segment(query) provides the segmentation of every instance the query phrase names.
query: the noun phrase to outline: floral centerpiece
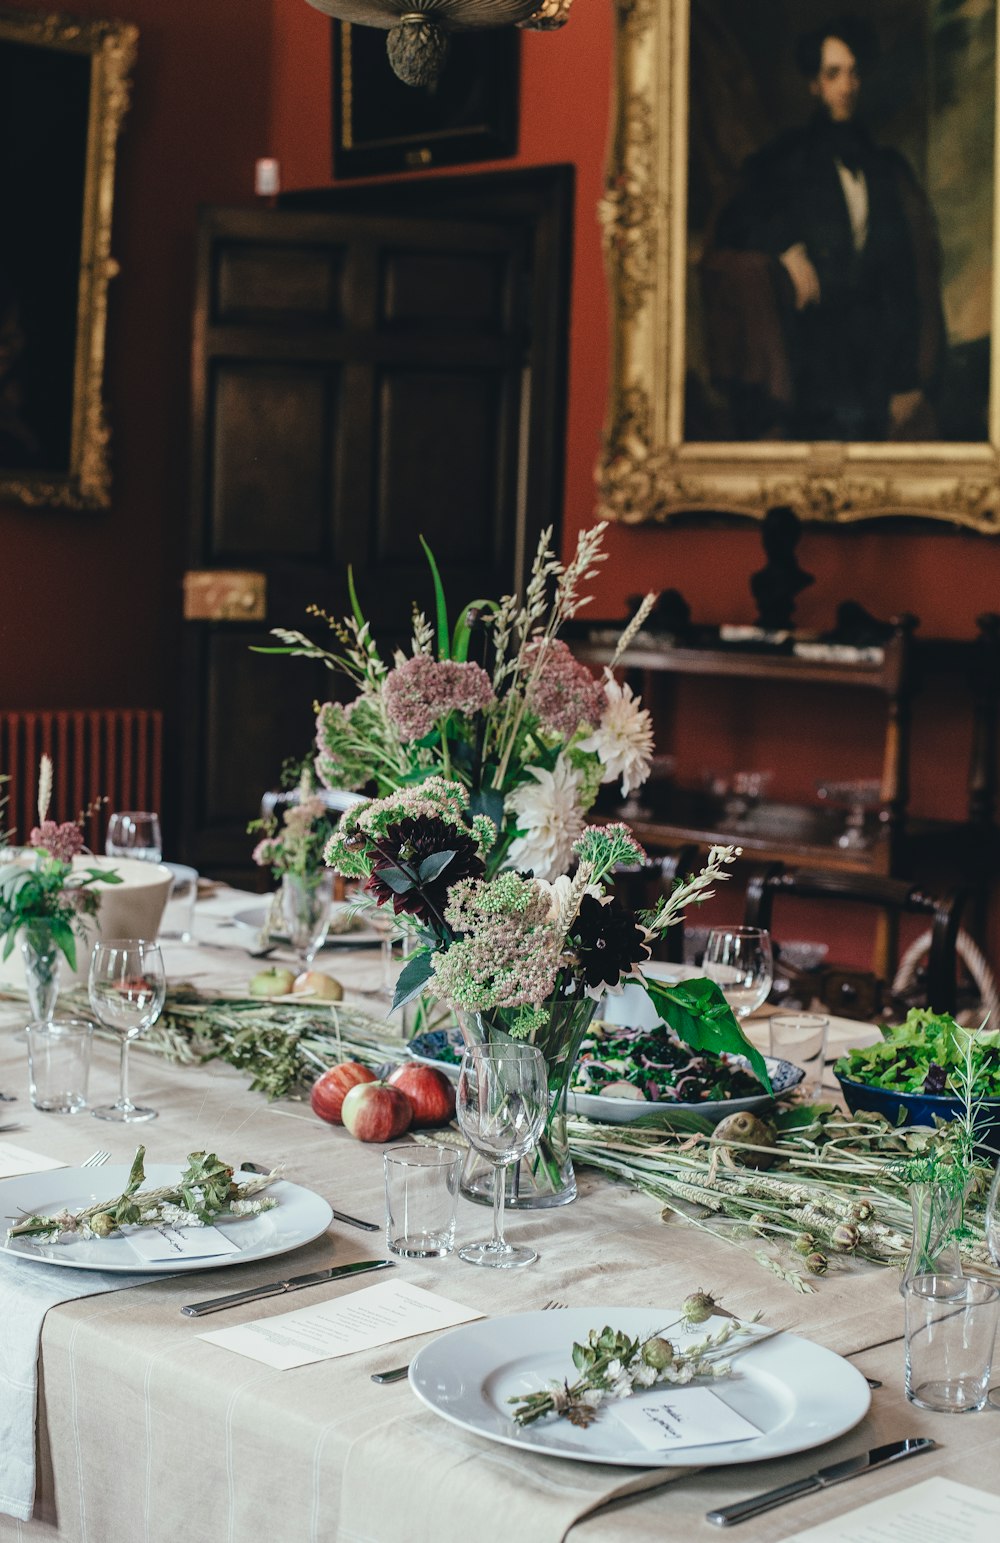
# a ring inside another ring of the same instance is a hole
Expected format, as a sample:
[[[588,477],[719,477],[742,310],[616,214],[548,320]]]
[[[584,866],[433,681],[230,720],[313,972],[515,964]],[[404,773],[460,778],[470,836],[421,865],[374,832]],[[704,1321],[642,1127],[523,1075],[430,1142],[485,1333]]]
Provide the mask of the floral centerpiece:
[[[415,611],[409,654],[398,652],[390,664],[380,654],[351,583],[352,615],[338,621],[313,608],[333,629],[338,646],[330,652],[296,631],[274,629],[282,645],[268,651],[314,657],[348,678],[357,693],[349,703],[329,702],[319,708],[316,771],[328,788],[355,790],[373,784],[383,797],[437,775],[457,786],[471,815],[487,815],[493,824],[492,844],[483,856],[489,875],[509,865],[552,881],[567,871],[600,785],[619,780],[623,797],[640,787],[648,776],[653,750],[651,716],[609,667],[600,681],[574,657],[558,631],[590,602],[584,588],[606,556],[601,550],[604,524],[580,534],[574,557],[564,566],[551,548],[552,530],[542,534],[523,601],[514,595],[467,604],[452,627],[437,565],[425,544],[436,596],[435,621]],[[656,597],[649,594],[622,637],[613,664],[647,617]]]
[[[512,1206],[558,1205],[574,1198],[575,1186],[565,1129],[567,1085],[581,1041],[602,995],[632,980],[644,986],[660,1014],[693,1049],[744,1053],[769,1087],[764,1060],[745,1039],[716,983],[701,979],[671,986],[645,979],[641,971],[652,941],[683,914],[686,905],[708,899],[738,853],[733,847],[713,848],[703,872],[680,884],[652,911],[634,915],[608,890],[616,865],[641,861],[645,854],[625,825],[585,826],[573,842],[574,876],[550,880],[510,870],[490,875],[486,866],[497,839],[497,827],[487,814],[467,814],[467,791],[461,784],[432,775],[417,785],[356,807],[345,814],[327,849],[327,861],[343,875],[360,879],[377,904],[410,917],[419,939],[400,977],[394,1005],[399,1006],[428,989],[454,1006],[467,1042],[526,1038],[543,1050],[549,1069],[551,1111],[539,1147],[510,1174]],[[485,1200],[488,1171],[477,1172],[475,1154],[470,1154],[462,1181],[466,1193]]]
[[[90,868],[74,873],[73,860],[85,850],[81,822],[57,822],[48,818],[54,774],[50,757],[41,756],[38,791],[38,824],[29,834],[28,847],[33,859],[26,863],[23,856],[0,867],[0,933],[5,961],[19,941],[24,960],[29,1002],[34,1019],[51,1019],[58,994],[58,957],[61,952],[72,970],[76,968],[76,937],[83,936],[85,919],[95,916],[99,901],[93,887],[98,883],[117,884],[122,881],[114,871]]]

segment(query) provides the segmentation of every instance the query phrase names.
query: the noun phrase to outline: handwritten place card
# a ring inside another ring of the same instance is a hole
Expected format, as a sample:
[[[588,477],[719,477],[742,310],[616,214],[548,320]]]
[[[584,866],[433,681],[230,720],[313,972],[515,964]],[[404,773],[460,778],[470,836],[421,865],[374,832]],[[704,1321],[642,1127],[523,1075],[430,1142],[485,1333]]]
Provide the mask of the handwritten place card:
[[[217,1227],[178,1227],[165,1225],[138,1229],[125,1235],[126,1240],[134,1252],[146,1263],[187,1258],[207,1258],[238,1253],[240,1248]]]
[[[760,1431],[711,1390],[704,1387],[677,1386],[625,1399],[608,1406],[616,1418],[644,1448],[659,1451],[746,1440],[759,1436]]]
[[[68,1166],[64,1161],[51,1158],[32,1152],[13,1143],[0,1141],[0,1179],[41,1172]]]
[[[199,1335],[203,1339],[279,1369],[287,1369],[372,1348],[406,1338],[448,1328],[485,1316],[480,1312],[462,1306],[409,1283],[397,1281],[371,1286],[348,1296],[273,1317]]]
[[[827,1522],[787,1536],[783,1543],[843,1543],[847,1538],[853,1543],[995,1543],[1000,1534],[1000,1497],[943,1477],[934,1477],[910,1486],[901,1478],[903,1487],[895,1493],[842,1514]]]

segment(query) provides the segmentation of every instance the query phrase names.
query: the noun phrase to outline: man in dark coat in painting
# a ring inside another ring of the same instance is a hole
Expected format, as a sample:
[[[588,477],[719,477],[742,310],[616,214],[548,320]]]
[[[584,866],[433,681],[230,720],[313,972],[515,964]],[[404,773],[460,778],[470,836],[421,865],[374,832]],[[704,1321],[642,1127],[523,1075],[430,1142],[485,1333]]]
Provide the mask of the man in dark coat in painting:
[[[811,120],[747,158],[733,196],[721,213],[703,270],[711,373],[729,401],[734,439],[784,438],[865,441],[935,438],[933,399],[942,364],[945,336],[940,294],[940,259],[932,211],[905,157],[875,143],[857,115],[862,73],[873,53],[872,33],[863,21],[846,16],[800,40],[795,57],[818,103]]]

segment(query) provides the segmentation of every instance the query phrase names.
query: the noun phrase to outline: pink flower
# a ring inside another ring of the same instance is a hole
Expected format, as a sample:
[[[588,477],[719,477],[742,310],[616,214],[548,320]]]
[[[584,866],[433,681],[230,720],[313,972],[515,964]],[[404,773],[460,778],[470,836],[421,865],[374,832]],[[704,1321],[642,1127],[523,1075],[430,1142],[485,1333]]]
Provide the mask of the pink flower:
[[[429,654],[417,654],[396,666],[386,677],[384,695],[386,711],[404,742],[420,740],[448,713],[455,711],[470,715],[491,705],[495,699],[490,678],[477,664],[434,660]]]
[[[255,847],[252,854],[252,859],[255,864],[262,866],[268,866],[275,861],[278,850],[278,843],[272,838],[268,837],[261,840]]]
[[[543,649],[540,668],[531,680],[526,694],[529,710],[536,714],[544,728],[565,738],[571,737],[583,723],[590,727],[600,722],[604,704],[602,687],[585,666],[577,661],[566,643],[555,638],[546,644],[540,639],[529,646],[526,655],[529,667],[533,669]]]
[[[68,863],[84,848],[84,836],[76,823],[70,822],[58,823],[52,820],[44,820],[41,825],[33,828],[30,833],[29,844],[33,847],[45,850],[57,861]]]

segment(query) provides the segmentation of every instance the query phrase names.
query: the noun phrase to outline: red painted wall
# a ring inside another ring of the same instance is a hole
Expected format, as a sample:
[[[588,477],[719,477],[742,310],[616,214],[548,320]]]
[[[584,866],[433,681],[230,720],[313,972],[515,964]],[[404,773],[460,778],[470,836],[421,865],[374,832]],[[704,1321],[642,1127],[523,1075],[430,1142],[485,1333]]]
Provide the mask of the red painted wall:
[[[141,29],[132,104],[119,145],[113,249],[122,271],[109,290],[107,397],[112,435],[113,503],[107,512],[76,512],[0,507],[0,709],[117,705],[173,706],[188,488],[188,392],[196,209],[199,203],[246,201],[251,195],[254,157],[266,152],[272,24],[270,5],[239,0],[181,0],[65,0],[59,8],[83,18],[115,16]],[[31,0],[7,0],[25,13],[41,11]]]

